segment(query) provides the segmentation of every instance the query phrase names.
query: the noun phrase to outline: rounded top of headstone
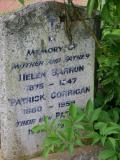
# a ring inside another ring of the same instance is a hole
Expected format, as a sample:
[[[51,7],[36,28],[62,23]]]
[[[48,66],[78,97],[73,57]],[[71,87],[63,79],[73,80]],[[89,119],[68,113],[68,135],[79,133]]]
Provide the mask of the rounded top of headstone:
[[[40,2],[33,4],[31,4],[26,7],[24,7],[21,9],[17,11],[4,16],[3,21],[5,25],[5,27],[11,30],[17,30],[15,31],[22,29],[24,26],[32,24],[37,24],[45,18],[43,17],[48,17],[52,15],[53,15],[60,18],[60,21],[64,22],[67,15],[65,15],[70,13],[70,17],[72,21],[75,20],[77,20],[78,16],[77,14],[79,14],[83,17],[86,17],[86,14],[85,7],[81,6],[74,6],[74,8],[67,4],[57,2],[49,1],[50,2],[46,2],[42,3]],[[79,10],[77,11],[80,11],[76,14],[75,15],[75,11]]]

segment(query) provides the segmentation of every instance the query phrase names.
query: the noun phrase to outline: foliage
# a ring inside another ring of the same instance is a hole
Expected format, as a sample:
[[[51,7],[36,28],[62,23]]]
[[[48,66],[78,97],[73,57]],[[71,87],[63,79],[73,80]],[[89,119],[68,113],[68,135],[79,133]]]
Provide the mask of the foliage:
[[[83,145],[81,140],[80,138],[80,134],[79,130],[83,130],[84,129],[81,123],[80,122],[84,117],[85,116],[83,112],[81,112],[81,116],[80,118],[79,113],[77,109],[74,104],[72,104],[69,109],[69,115],[65,118],[61,120],[53,120],[53,121],[49,123],[47,117],[44,118],[44,124],[35,126],[32,130],[33,132],[37,133],[41,131],[45,131],[46,133],[46,137],[44,141],[43,148],[43,154],[46,158],[47,157],[49,152],[58,151],[63,151],[66,149],[68,150],[70,154],[73,154],[74,148],[76,145],[81,146]]]
[[[120,27],[120,2],[119,0],[88,0],[87,9],[89,18],[90,17],[91,17],[94,12],[94,11],[99,10],[99,13],[101,17],[104,24],[104,25],[108,25],[114,27],[112,28],[116,28],[118,26]]]
[[[98,49],[96,54],[97,60],[99,65],[98,66],[97,74],[100,87],[101,91],[105,98],[104,99],[104,105],[109,102],[112,102],[112,105],[115,106],[119,106],[120,104],[120,44],[120,30],[116,29],[112,29],[112,31],[109,30],[111,30],[109,27],[108,29],[104,29],[103,34],[103,36],[101,42],[101,49]]]
[[[67,150],[72,155],[74,152],[74,148],[77,146],[82,146],[86,144],[85,139],[92,140],[90,141],[92,145],[97,144],[98,144],[103,147],[104,147],[104,149],[99,155],[99,159],[102,160],[107,160],[108,158],[112,158],[112,160],[119,160],[120,158],[120,123],[119,125],[120,120],[119,116],[120,110],[111,109],[109,113],[102,109],[103,108],[97,108],[97,110],[90,99],[84,109],[78,107],[74,104],[71,104],[69,108],[69,114],[62,119],[53,120],[49,122],[47,117],[45,117],[44,122],[44,124],[38,125],[33,128],[32,131],[36,133],[45,131],[46,135],[43,145],[43,150],[42,152],[43,156],[47,157],[50,152],[62,151]],[[118,114],[117,116],[115,115]]]
[[[102,33],[101,38],[99,42],[100,44],[99,48],[97,48],[96,53],[96,55],[98,63],[97,78],[99,85],[98,93],[99,92],[101,92],[103,96],[101,97],[105,100],[101,100],[103,107],[107,104],[115,106],[119,106],[120,104],[120,67],[119,69],[120,63],[120,45],[119,47],[120,41],[120,1],[118,0],[104,0],[106,1],[100,0],[89,0],[88,2],[87,9],[89,18],[90,17],[97,11],[95,10],[99,10],[99,14],[101,19],[101,29]],[[97,96],[98,101],[100,101],[101,96]]]
[[[120,39],[116,40],[114,40],[109,37],[109,39],[102,41],[103,49],[98,51],[97,58],[99,66],[98,70],[97,71],[98,75],[98,79],[101,86],[101,89],[104,95],[105,95],[104,104],[104,105],[108,102],[114,99],[114,104],[112,105],[120,105],[120,44]]]

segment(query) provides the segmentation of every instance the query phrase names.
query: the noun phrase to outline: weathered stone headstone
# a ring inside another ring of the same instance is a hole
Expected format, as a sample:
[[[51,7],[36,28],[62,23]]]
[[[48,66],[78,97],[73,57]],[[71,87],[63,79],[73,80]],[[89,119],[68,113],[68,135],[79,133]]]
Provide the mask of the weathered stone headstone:
[[[39,146],[42,142],[43,134],[33,134],[31,130],[34,125],[43,122],[44,115],[48,115],[49,119],[62,118],[64,112],[68,111],[68,106],[71,102],[83,107],[89,98],[93,99],[94,87],[94,61],[95,43],[92,37],[85,28],[82,23],[76,20],[71,23],[72,42],[70,42],[65,32],[66,29],[63,15],[65,7],[61,4],[53,2],[49,2],[45,3],[39,3],[29,6],[24,9],[1,18],[1,30],[0,41],[1,53],[0,57],[1,61],[0,68],[0,80],[1,86],[0,106],[2,114],[1,119],[2,149],[5,159],[10,160],[16,159],[18,160],[21,155],[31,155],[40,150]],[[88,25],[93,25],[92,20],[87,21]]]

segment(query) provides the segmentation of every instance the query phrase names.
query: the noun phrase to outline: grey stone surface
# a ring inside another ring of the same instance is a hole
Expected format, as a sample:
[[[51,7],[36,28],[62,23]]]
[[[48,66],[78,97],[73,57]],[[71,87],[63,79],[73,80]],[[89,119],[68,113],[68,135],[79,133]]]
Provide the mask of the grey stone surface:
[[[100,147],[95,146],[97,147],[91,145],[89,149],[89,150],[82,149],[84,150],[80,153],[78,153],[70,160],[98,160],[99,159],[98,156],[99,158],[99,153],[104,149]]]
[[[0,60],[1,60],[0,67],[0,111],[2,112],[1,121],[1,132],[2,142],[1,142],[4,159],[9,160],[18,160],[21,155],[31,155],[40,150],[39,146],[42,142],[44,134],[33,134],[31,130],[33,126],[39,123],[42,123],[44,115],[48,115],[50,120],[58,117],[62,118],[63,114],[69,109],[67,103],[74,102],[83,108],[89,98],[93,99],[94,87],[94,63],[95,43],[91,35],[87,32],[82,23],[76,20],[71,23],[72,42],[69,41],[65,31],[66,28],[63,21],[60,17],[62,17],[65,11],[63,5],[52,2],[42,3],[44,4],[39,3],[26,7],[19,11],[0,18]],[[86,22],[92,25],[92,19]]]
[[[82,153],[80,155],[74,156],[75,157],[70,160],[98,160],[98,153],[96,152],[97,153],[92,152],[90,153],[84,153],[86,154]]]

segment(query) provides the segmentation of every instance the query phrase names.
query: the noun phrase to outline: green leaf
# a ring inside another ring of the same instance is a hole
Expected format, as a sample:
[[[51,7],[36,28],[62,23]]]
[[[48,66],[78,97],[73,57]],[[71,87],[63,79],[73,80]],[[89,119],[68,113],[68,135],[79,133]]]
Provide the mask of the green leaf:
[[[26,0],[18,0],[23,6],[25,2],[25,1]]]
[[[70,115],[74,120],[76,118],[77,112],[77,108],[75,104],[71,104],[69,110]]]
[[[118,40],[116,39],[120,39],[120,30],[118,29],[112,29],[114,30],[110,31],[111,30],[104,32],[104,36],[103,34],[104,38],[112,38]]]
[[[45,124],[49,124],[48,123],[49,119],[48,121],[48,116],[44,116],[44,120]]]
[[[70,127],[72,124],[70,120],[68,119],[62,119],[61,121],[66,127]]]
[[[98,106],[102,106],[104,102],[104,96],[101,90],[99,92],[99,89],[96,93],[95,101],[95,105]]]
[[[82,112],[80,114],[76,116],[75,121],[75,122],[79,122],[83,120],[85,116],[85,114],[86,113]]]
[[[101,142],[104,147],[105,143],[105,142],[107,138],[108,137],[105,136],[101,137]]]
[[[120,4],[117,0],[116,8],[118,16],[119,18],[120,16]]]
[[[90,138],[94,138],[99,137],[99,134],[96,132],[95,132],[88,134],[87,137]]]
[[[67,132],[60,132],[59,131],[58,136],[61,141],[66,141],[66,137],[65,133]]]
[[[86,117],[89,121],[90,120],[94,110],[94,106],[92,100],[88,100],[86,107],[86,111],[85,115],[86,113]]]
[[[113,80],[113,77],[109,77],[105,79],[101,82],[101,86],[102,84],[104,86],[109,84],[113,82],[114,78]]]
[[[104,105],[108,102],[109,102],[113,99],[114,95],[114,91],[112,90],[110,90],[105,98]]]
[[[92,123],[93,122],[97,120],[101,112],[101,108],[97,108],[99,109],[94,110],[93,114],[91,118]]]
[[[97,129],[101,130],[103,127],[107,127],[107,124],[103,122],[99,122],[95,123],[94,127],[97,131]]]
[[[52,120],[50,123],[50,128],[54,128],[56,126],[57,120]]]
[[[91,113],[94,109],[94,106],[92,100],[90,100],[92,99],[88,100],[86,107],[86,110],[89,112],[87,113]]]
[[[42,153],[43,157],[47,158],[50,151],[50,148],[45,148]]]
[[[114,126],[112,127],[108,127],[104,130],[103,134],[106,135],[117,134],[119,132],[116,130],[120,128],[118,126]]]
[[[119,120],[119,115],[118,110],[113,109],[112,112],[112,117],[114,121],[114,122],[118,122]]]
[[[116,146],[116,140],[114,138],[110,137],[107,139],[109,140],[111,144],[113,149],[115,150]]]
[[[57,137],[48,137],[45,139],[45,143],[50,144],[48,145],[52,145],[59,144],[60,143],[60,139]]]
[[[88,0],[87,7],[87,12],[89,17],[91,17],[91,15],[92,15],[95,3],[95,0]]]
[[[120,153],[118,153],[118,156],[119,160],[120,160]]]
[[[93,145],[98,143],[100,141],[100,137],[95,137],[97,138],[94,138],[92,143]]]
[[[67,128],[66,130],[68,138],[67,136],[67,138],[69,141],[73,140],[74,133],[73,128]]]
[[[110,14],[109,8],[107,2],[103,7],[101,14],[102,14],[102,19],[107,23],[111,23],[112,20]]]
[[[112,150],[105,150],[103,151],[99,154],[99,156],[100,160],[105,160],[114,156],[115,154],[116,153]]]
[[[118,123],[113,122],[109,122],[109,125],[113,127],[113,126],[116,127],[117,130],[120,130],[120,124]]]
[[[61,144],[59,145],[61,146],[57,147],[57,151],[62,152],[64,152],[66,146],[64,145],[66,144]]]
[[[112,160],[118,160],[118,158],[119,157],[116,156],[112,157]]]
[[[36,125],[36,126],[32,128],[32,130],[34,133],[38,133],[44,131],[45,131],[45,125]]]
[[[96,10],[97,9],[99,4],[98,1],[99,0],[95,0],[94,9]]]
[[[100,121],[104,123],[109,122],[111,122],[110,116],[109,116],[108,112],[102,110],[100,116],[99,115],[99,120],[97,121],[101,122]]]
[[[84,126],[79,124],[74,124],[74,128],[76,129],[80,129],[84,130]]]
[[[88,138],[92,138],[93,140],[92,144],[95,144],[99,142],[100,140],[100,135],[96,132],[94,132],[87,135]]]

